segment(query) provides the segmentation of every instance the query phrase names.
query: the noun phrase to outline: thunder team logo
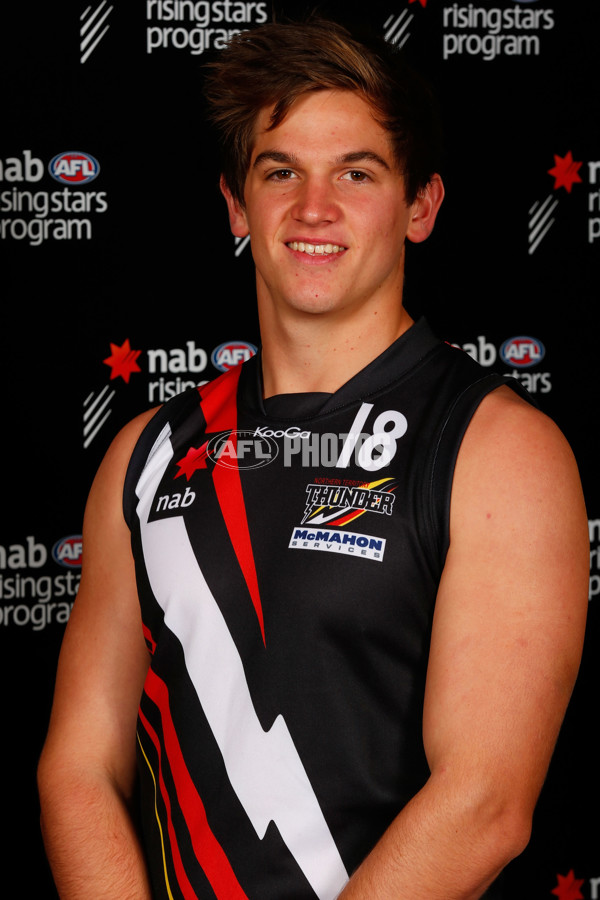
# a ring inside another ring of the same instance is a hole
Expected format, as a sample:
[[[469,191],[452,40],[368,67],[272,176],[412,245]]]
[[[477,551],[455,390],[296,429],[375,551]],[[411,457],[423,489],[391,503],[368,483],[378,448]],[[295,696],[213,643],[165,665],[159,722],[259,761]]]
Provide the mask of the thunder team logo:
[[[323,484],[309,484],[306,489],[307,499],[304,516],[301,524],[337,526],[343,526],[369,512],[391,516],[395,498],[394,491],[398,483],[396,479],[384,478],[358,487]]]

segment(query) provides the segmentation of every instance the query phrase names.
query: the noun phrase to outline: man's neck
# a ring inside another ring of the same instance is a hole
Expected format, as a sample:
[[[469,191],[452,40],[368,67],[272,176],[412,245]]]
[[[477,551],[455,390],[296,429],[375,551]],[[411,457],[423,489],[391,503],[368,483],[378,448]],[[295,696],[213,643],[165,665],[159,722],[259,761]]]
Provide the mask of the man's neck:
[[[336,320],[327,315],[299,316],[294,321],[280,322],[269,316],[268,322],[261,320],[263,385],[266,398],[285,393],[318,392],[333,393],[384,351],[402,334],[412,326],[413,320],[401,305],[395,316],[383,322],[379,321]]]

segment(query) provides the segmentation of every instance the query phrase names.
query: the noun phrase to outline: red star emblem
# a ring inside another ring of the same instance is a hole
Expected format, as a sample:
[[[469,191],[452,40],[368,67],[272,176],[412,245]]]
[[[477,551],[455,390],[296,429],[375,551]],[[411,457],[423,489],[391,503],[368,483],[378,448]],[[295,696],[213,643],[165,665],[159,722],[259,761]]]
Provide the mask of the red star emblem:
[[[207,459],[207,449],[208,441],[198,448],[190,447],[185,457],[178,461],[177,464],[180,467],[178,473],[173,477],[177,478],[185,475],[188,482],[197,469],[207,469],[206,457]]]
[[[552,169],[548,170],[548,174],[553,175],[555,179],[554,190],[563,187],[570,193],[574,183],[581,183],[582,179],[578,174],[583,162],[575,162],[571,151],[569,151],[564,158],[554,155],[555,165]]]
[[[409,4],[416,2],[420,2],[423,8],[425,8],[427,4],[427,0],[409,0]]]
[[[557,887],[550,892],[555,895],[561,900],[584,900],[583,896],[580,890],[585,880],[576,878],[572,869],[566,876],[558,874],[557,879],[558,882]]]
[[[111,355],[103,360],[104,364],[110,366],[112,370],[110,377],[111,380],[120,376],[128,384],[132,373],[141,371],[136,361],[142,351],[131,349],[129,339],[126,339],[121,347],[110,343]]]

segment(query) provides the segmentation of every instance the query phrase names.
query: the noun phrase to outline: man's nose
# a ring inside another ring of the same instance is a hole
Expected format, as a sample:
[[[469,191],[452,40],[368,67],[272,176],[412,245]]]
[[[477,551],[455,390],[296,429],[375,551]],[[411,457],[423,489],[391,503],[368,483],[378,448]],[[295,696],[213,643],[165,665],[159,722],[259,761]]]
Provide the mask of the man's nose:
[[[326,178],[318,178],[306,178],[303,184],[299,188],[292,211],[292,214],[296,220],[312,226],[335,221],[339,218],[340,212],[338,201],[336,197],[334,185]]]

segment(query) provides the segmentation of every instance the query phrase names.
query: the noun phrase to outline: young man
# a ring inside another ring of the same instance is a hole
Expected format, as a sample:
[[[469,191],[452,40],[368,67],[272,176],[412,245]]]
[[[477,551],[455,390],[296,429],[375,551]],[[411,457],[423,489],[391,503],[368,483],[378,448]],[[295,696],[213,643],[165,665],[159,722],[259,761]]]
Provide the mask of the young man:
[[[389,48],[375,51],[331,23],[269,25],[237,37],[215,65],[207,90],[225,150],[222,186],[235,236],[251,235],[262,339],[261,353],[242,367],[135,420],[116,438],[94,482],[84,520],[84,574],[62,650],[51,724],[39,771],[43,829],[49,857],[62,898],[186,898],[443,900],[501,896],[496,877],[527,842],[535,804],[578,669],[587,600],[588,557],[587,524],[577,471],[568,446],[553,424],[518,393],[517,384],[483,372],[468,356],[436,340],[423,320],[414,324],[402,303],[404,242],[424,240],[432,230],[444,191],[432,157],[436,132],[426,91]],[[136,780],[136,724],[144,851],[130,815]]]

